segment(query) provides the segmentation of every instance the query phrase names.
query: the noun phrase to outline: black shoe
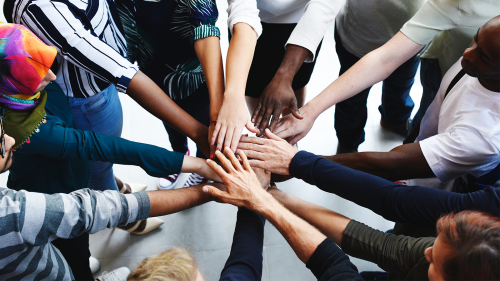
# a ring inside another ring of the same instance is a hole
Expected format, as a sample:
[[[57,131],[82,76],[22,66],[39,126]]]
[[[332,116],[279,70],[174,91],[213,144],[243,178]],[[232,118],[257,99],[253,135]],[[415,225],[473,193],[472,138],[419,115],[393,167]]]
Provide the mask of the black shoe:
[[[382,121],[382,118],[380,121],[380,125],[385,129],[397,134],[403,137],[406,137],[408,134],[409,123],[411,122],[411,119],[409,119],[405,122],[397,125],[390,125]]]
[[[351,149],[353,148],[348,148],[344,146],[339,143],[337,147],[337,151],[336,153],[337,155],[342,154],[350,153],[354,153],[358,152],[357,149],[358,148]]]

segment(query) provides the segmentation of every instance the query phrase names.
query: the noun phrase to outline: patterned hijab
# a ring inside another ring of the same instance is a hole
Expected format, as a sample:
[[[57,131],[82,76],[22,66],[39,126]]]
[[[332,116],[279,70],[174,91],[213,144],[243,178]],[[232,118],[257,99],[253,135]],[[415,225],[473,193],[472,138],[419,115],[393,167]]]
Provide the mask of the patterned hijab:
[[[47,46],[30,31],[21,25],[13,24],[0,23],[0,103],[11,109],[23,110],[35,108],[39,101],[40,93],[35,93],[35,91],[48,72],[56,56],[57,52],[55,47]]]

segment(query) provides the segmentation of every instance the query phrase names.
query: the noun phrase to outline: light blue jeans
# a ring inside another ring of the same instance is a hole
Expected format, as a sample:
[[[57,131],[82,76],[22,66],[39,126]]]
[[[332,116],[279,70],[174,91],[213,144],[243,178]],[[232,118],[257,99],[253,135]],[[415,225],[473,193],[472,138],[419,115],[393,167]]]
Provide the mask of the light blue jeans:
[[[98,134],[120,137],[122,132],[123,122],[123,114],[120,99],[119,101],[118,92],[113,84],[98,94],[88,98],[69,98],[69,102],[72,110],[74,123],[76,128],[85,131],[92,131]],[[118,190],[116,182],[114,178],[112,167],[112,163],[96,161],[91,163],[92,172],[90,182],[88,188],[96,190]]]

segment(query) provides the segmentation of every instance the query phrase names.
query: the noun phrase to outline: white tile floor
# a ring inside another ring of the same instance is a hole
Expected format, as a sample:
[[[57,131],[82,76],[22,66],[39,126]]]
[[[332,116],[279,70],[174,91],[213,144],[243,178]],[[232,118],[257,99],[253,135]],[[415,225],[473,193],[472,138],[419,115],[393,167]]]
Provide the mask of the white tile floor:
[[[105,230],[91,236],[91,254],[101,261],[101,271],[109,271],[121,266],[132,268],[146,256],[156,254],[172,246],[182,246],[191,249],[197,261],[199,268],[206,280],[218,280],[220,272],[229,254],[235,224],[236,207],[211,202],[176,214],[160,217],[166,222],[159,229],[142,236],[136,236],[120,230]],[[296,256],[278,231],[270,224],[266,222],[265,231],[263,280],[315,280],[314,276]],[[304,199],[331,209],[381,230],[392,228],[393,224],[368,210],[331,194],[327,194],[297,179],[292,179],[277,186],[283,190]],[[120,93],[124,114],[123,138],[156,145],[171,149],[163,124],[125,95]],[[380,115],[377,109],[381,99],[381,85],[377,84],[372,88],[368,103],[368,120],[366,128],[366,141],[359,147],[360,151],[388,151],[402,142],[402,138],[392,133],[383,130],[379,125]],[[308,87],[308,100],[312,99],[338,76],[339,64],[335,50],[332,26],[326,34],[314,73]],[[321,115],[315,123],[311,131],[300,143],[300,149],[323,155],[332,155],[336,152],[337,140],[333,125],[334,107]],[[148,190],[156,189],[156,179],[149,176],[138,167],[115,165],[115,174],[125,181],[148,183]],[[218,23],[221,31],[221,43],[224,55],[227,50],[226,1],[218,1],[220,14]],[[376,265],[357,259],[351,259],[360,271],[379,269]],[[417,106],[420,100],[422,89],[417,75],[411,94]],[[0,186],[6,186],[7,173],[0,176]],[[190,141],[190,149],[195,151],[195,144]],[[187,179],[187,175],[183,175],[183,179]]]

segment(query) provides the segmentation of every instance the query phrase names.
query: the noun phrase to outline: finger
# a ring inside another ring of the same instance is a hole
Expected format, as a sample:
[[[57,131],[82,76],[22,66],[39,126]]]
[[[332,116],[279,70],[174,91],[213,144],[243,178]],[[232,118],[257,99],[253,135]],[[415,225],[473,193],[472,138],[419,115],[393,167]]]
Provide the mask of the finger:
[[[214,157],[214,156],[216,150],[216,146],[214,145],[210,145],[210,154],[209,159],[213,159]]]
[[[239,161],[235,155],[232,150],[227,147],[226,147],[224,152],[225,152],[232,164],[234,168],[236,168],[237,171],[243,171],[243,167],[241,166]]]
[[[272,131],[274,130],[280,118],[279,118],[281,114],[283,109],[280,110],[282,111],[278,111],[276,108],[271,119],[271,122],[268,128]]]
[[[243,165],[245,169],[245,170],[249,172],[253,170],[252,169],[248,161],[248,159],[246,155],[243,151],[240,150],[239,153],[238,153],[242,160]]]
[[[260,145],[265,144],[265,139],[255,137],[251,137],[243,136],[240,139],[240,143],[251,143],[258,144]]]
[[[253,133],[257,133],[258,131],[258,129],[254,127],[253,122],[252,124],[251,120],[248,120],[245,126],[246,126],[246,127],[249,131]]]
[[[289,141],[290,145],[294,145],[306,135],[304,134],[301,134],[297,135],[294,137]]]
[[[248,160],[250,166],[256,168],[266,169],[265,163],[264,161],[256,160]]]
[[[213,133],[212,136],[210,143],[212,145],[214,145],[217,138],[218,133],[221,127],[221,123],[217,122]]]
[[[224,180],[228,175],[226,171],[219,165],[214,161],[210,160],[207,160],[207,163],[210,168],[224,181]]]
[[[268,139],[270,139],[280,141],[285,141],[274,134],[272,133],[270,129],[266,129],[265,132],[266,135]]]
[[[219,151],[221,151],[223,147],[223,144],[227,129],[227,127],[226,126],[222,126],[220,129],[219,134],[217,140],[217,146],[216,150]]]
[[[260,98],[256,108],[253,113],[251,118],[251,122],[254,123],[257,116],[262,107],[262,98]]]
[[[283,117],[284,118],[280,118],[275,129],[271,131],[273,131],[276,134],[283,131],[287,129],[285,118]]]
[[[294,97],[294,101],[293,99],[291,107],[291,112],[295,118],[302,120],[303,118],[303,117],[300,113],[299,109],[298,108],[296,99]]]
[[[235,152],[239,143],[241,136],[241,135],[243,128],[236,128],[235,133],[234,133],[232,138],[231,147],[230,147],[233,152]]]
[[[224,148],[220,151],[223,151],[225,147],[231,147],[232,137],[233,139],[233,134],[234,134],[237,127],[235,128],[229,128],[226,133],[224,145]]]
[[[227,159],[225,155],[221,152],[220,151],[216,151],[216,156],[219,160],[224,168],[225,168],[228,173],[232,173],[236,172],[236,171],[232,164],[230,160]]]
[[[264,161],[266,160],[265,154],[266,156],[266,154],[258,152],[251,150],[238,149],[238,151],[236,152],[240,151],[244,152],[247,157],[252,159],[256,159]]]
[[[203,192],[207,193],[214,197],[218,198],[222,201],[225,202],[225,197],[229,194],[226,192],[222,191],[214,186],[206,185],[203,188]]]
[[[259,137],[264,134],[264,130],[267,126],[271,117],[272,113],[272,109],[271,108],[267,110],[266,111],[266,112],[260,122],[260,123],[257,124],[259,131],[258,135]]]
[[[238,150],[247,150],[257,152],[264,152],[263,146],[251,143],[240,143],[238,146]],[[249,157],[251,157],[250,155]],[[246,151],[245,152],[246,154]],[[248,154],[247,155],[248,157]]]
[[[280,132],[275,132],[274,134],[278,137],[284,139],[288,138],[293,136],[292,130],[291,129],[287,129],[285,130],[284,130]]]

